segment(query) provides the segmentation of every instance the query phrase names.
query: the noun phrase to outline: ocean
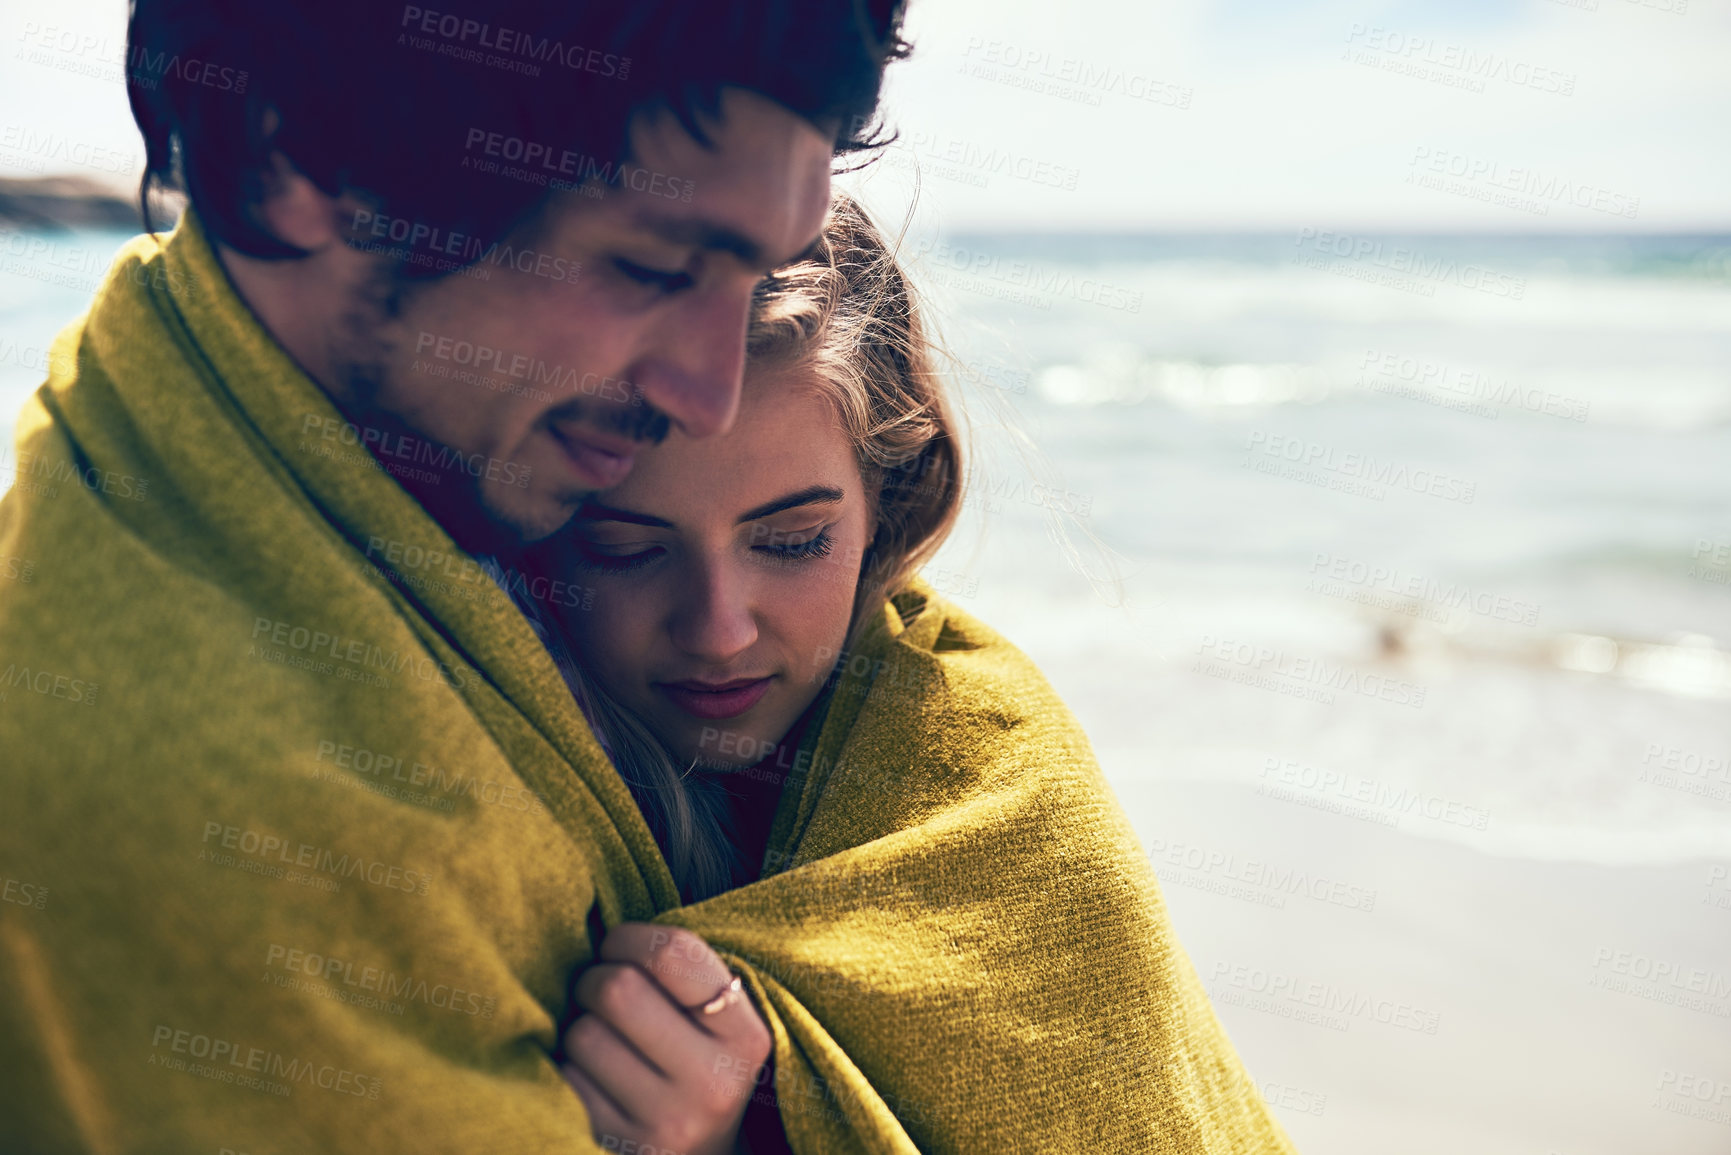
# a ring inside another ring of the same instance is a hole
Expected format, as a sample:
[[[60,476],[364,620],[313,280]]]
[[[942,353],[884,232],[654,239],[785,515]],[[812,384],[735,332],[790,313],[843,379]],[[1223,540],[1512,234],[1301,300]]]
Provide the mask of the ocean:
[[[1731,853],[1731,237],[1396,237],[1297,230],[1282,235],[912,238],[906,249],[959,365],[956,375],[977,446],[968,519],[934,566],[942,588],[1028,649],[1085,723],[1113,782],[1219,782],[1312,806],[1349,808],[1421,837],[1460,841],[1490,854],[1548,860],[1661,864]]]
[[[1731,854],[1731,236],[1365,236],[1308,229],[1260,236],[912,236],[903,253],[952,356],[950,378],[970,431],[972,465],[964,521],[927,573],[941,592],[1004,631],[1034,657],[1085,723],[1113,783],[1211,783],[1513,857],[1602,863],[1673,863]],[[48,339],[83,309],[124,234],[0,234],[0,434],[44,375]]]

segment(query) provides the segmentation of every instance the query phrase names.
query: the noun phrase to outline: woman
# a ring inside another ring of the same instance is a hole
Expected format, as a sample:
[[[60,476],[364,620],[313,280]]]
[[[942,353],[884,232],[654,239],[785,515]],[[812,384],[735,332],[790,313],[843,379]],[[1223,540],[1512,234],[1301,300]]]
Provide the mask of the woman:
[[[748,341],[749,374],[733,433],[696,441],[678,436],[644,456],[630,479],[581,511],[557,544],[560,575],[596,592],[591,609],[564,615],[586,712],[643,806],[687,902],[695,901],[757,878],[779,783],[773,751],[797,742],[835,662],[867,616],[939,548],[959,512],[961,460],[955,425],[910,293],[880,235],[854,201],[838,198],[814,256],[764,283]],[[755,774],[729,773],[762,760]]]
[[[726,986],[707,1007],[627,979],[630,966],[597,966],[577,984],[582,1016],[567,1037],[567,1073],[601,1134],[652,1143],[673,1116],[686,1150],[731,1150],[750,1088],[773,1081],[786,1132],[799,1150],[961,1148],[1008,1141],[1027,1149],[1136,1136],[1181,1150],[1284,1150],[1284,1139],[1243,1076],[1166,924],[1151,874],[1068,714],[1014,648],[938,600],[912,575],[940,546],[959,513],[961,465],[957,434],[916,304],[883,238],[856,204],[838,197],[816,252],[760,289],[741,411],[729,434],[696,442],[677,437],[643,456],[628,480],[582,510],[540,563],[595,591],[592,608],[558,623],[578,663],[564,665],[595,731],[634,793],[689,907],[666,915],[725,952],[749,982],[755,1007],[739,999],[728,1041],[709,1037],[703,1013],[731,1002]],[[683,1081],[650,1056],[695,1053],[728,1078]],[[986,1057],[996,1064],[985,1085],[951,1091],[946,1076]],[[1079,1097],[1105,1074],[1121,1084],[1118,1095]],[[1054,882],[1069,881],[1075,912],[1049,901]],[[700,946],[687,969],[727,976]],[[989,1108],[992,1085],[1020,1099],[1016,1108]],[[774,1075],[758,1070],[774,1039]],[[1040,1075],[1043,1063],[1065,1066],[1068,1077]]]

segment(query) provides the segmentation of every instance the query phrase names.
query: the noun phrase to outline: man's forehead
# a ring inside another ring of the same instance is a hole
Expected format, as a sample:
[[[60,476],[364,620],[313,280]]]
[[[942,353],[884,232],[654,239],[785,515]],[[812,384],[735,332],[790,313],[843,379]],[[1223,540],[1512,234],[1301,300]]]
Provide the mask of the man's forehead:
[[[682,198],[656,197],[652,188],[630,197],[630,226],[671,241],[729,254],[764,272],[799,257],[816,235],[828,204],[834,136],[766,97],[745,89],[724,89],[718,110],[698,116],[702,140],[668,109],[658,109],[640,118],[632,127],[632,165],[677,176],[687,194]]]

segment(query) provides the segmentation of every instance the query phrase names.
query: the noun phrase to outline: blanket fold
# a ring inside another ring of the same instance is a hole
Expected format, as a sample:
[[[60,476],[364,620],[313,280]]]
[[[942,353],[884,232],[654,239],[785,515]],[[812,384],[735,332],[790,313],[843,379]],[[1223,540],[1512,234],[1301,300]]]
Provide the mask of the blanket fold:
[[[512,601],[390,475],[415,457],[368,451],[375,433],[349,425],[239,301],[191,213],[172,235],[129,242],[86,315],[57,339],[50,377],[20,416],[0,528],[0,581],[0,1070],[0,1151],[577,1152],[596,1150],[583,1109],[548,1060],[573,975],[593,958],[592,928],[655,918],[702,933],[742,972],[776,1039],[775,1091],[795,1151],[1057,1150],[1091,1138],[1127,1151],[1289,1151],[1229,1045],[1172,935],[1152,874],[1074,722],[1031,665],[1000,638],[919,588],[897,599],[852,656],[779,808],[763,880],[685,909],[630,792],[602,755],[551,660]]]
[[[772,834],[769,874],[758,882],[661,917],[692,929],[759,978],[778,1023],[776,1090],[795,1150],[1291,1152],[1289,1142],[1240,1064],[1171,928],[1152,870],[1074,719],[1030,661],[998,634],[917,584],[885,606],[882,621],[841,661],[842,678]]]

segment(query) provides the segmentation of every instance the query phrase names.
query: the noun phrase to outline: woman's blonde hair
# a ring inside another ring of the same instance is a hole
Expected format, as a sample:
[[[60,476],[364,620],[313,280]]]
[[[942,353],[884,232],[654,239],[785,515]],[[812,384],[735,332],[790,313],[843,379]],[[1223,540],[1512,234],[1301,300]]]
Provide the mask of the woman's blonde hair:
[[[938,367],[941,354],[889,243],[861,206],[845,193],[835,195],[819,239],[807,256],[768,277],[757,289],[747,342],[748,372],[808,370],[812,385],[830,400],[838,422],[853,443],[875,527],[862,559],[848,634],[850,647],[880,608],[939,548],[960,514],[963,462],[959,428]],[[660,844],[684,899],[695,902],[755,876],[756,863],[744,863],[725,826],[725,772],[712,777],[681,769],[644,723],[579,671],[578,693],[592,726],[632,791]]]
[[[766,279],[757,290],[747,348],[752,369],[809,369],[814,385],[830,400],[840,425],[854,446],[865,490],[874,502],[875,531],[862,562],[850,640],[888,594],[894,593],[940,548],[960,513],[963,464],[959,430],[937,366],[941,356],[896,257],[864,209],[847,194],[837,194],[812,254]]]

